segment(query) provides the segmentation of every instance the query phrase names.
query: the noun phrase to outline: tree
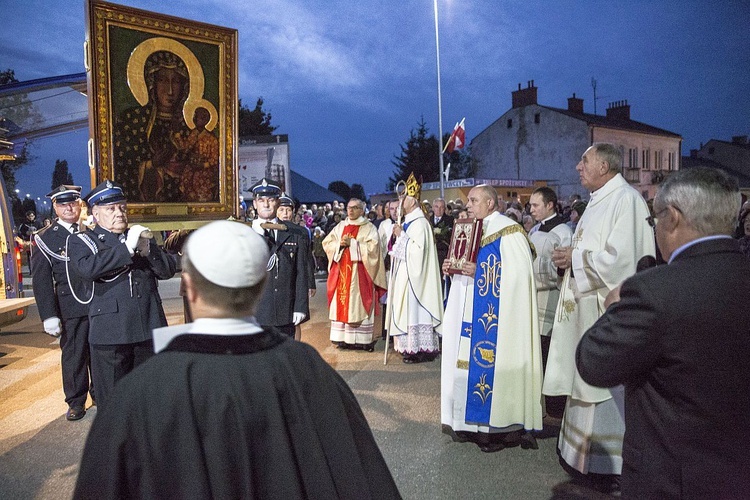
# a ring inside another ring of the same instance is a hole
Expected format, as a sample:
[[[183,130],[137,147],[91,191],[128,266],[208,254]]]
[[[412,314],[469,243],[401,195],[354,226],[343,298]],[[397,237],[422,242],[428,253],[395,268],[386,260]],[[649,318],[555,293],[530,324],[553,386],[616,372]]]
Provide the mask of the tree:
[[[352,190],[349,185],[342,181],[339,180],[331,182],[328,186],[328,190],[342,197],[347,202],[352,196]]]
[[[355,183],[351,185],[350,197],[359,199],[364,201],[368,201],[364,188],[362,184]]]
[[[449,179],[460,179],[474,177],[477,169],[477,161],[471,156],[470,147],[466,149],[455,150],[451,153],[446,153],[444,156],[444,170],[450,163]],[[443,144],[445,145],[450,137],[450,133],[444,136]]]
[[[396,157],[392,163],[396,168],[387,187],[391,192],[398,181],[407,179],[412,171],[419,182],[430,182],[439,181],[439,144],[435,135],[427,135],[428,131],[423,117],[421,117],[416,130],[412,129],[409,138],[405,144],[401,146],[401,155]]]
[[[73,178],[71,174],[68,169],[68,164],[66,160],[61,160],[57,159],[55,163],[54,170],[52,176],[52,180],[51,189],[55,190],[54,189],[63,184],[72,185],[73,183]]]
[[[264,103],[263,97],[259,97],[253,110],[251,110],[239,100],[238,125],[238,134],[240,138],[252,136],[273,135],[273,132],[279,127],[271,125],[272,114],[261,109]]]

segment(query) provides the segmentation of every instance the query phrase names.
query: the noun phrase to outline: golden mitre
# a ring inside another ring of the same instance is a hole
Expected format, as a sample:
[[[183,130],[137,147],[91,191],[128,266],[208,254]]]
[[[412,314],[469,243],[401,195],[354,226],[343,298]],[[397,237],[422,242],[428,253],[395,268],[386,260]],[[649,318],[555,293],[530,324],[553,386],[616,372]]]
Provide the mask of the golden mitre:
[[[416,179],[412,171],[407,179],[405,185],[405,194],[414,198],[419,202],[421,195],[421,185]]]

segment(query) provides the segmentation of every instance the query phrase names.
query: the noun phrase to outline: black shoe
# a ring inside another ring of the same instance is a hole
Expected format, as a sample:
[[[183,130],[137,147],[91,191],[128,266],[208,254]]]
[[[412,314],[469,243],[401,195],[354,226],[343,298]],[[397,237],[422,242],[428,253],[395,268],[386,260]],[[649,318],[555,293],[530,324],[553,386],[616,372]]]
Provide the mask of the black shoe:
[[[71,407],[67,410],[66,415],[66,420],[71,421],[79,420],[85,416],[86,410],[81,406],[74,406],[76,407]]]
[[[422,362],[422,360],[419,356],[415,354],[416,355],[404,355],[403,359],[403,363],[412,364],[414,364]]]
[[[532,433],[528,432],[524,432],[520,438],[520,444],[522,449],[531,449],[538,450],[538,444],[535,437]]]
[[[492,443],[487,443],[479,445],[481,451],[487,453],[491,453],[503,450],[507,446],[500,442],[490,442]]]
[[[364,350],[368,352],[373,352],[377,341],[375,341],[369,344],[365,344],[363,347]]]

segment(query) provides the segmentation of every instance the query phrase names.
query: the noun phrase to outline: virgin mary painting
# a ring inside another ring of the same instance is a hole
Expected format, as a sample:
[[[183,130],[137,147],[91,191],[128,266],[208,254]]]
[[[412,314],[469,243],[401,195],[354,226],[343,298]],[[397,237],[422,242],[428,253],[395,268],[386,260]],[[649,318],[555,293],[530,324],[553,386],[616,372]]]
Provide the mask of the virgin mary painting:
[[[140,105],[127,108],[119,115],[114,128],[114,160],[116,180],[122,184],[131,201],[148,203],[173,202],[218,202],[219,168],[219,156],[218,141],[213,131],[218,119],[214,105],[203,98],[203,72],[194,54],[184,45],[173,39],[155,37],[142,42],[133,51],[128,61],[128,87]],[[201,178],[199,185],[189,180]],[[206,148],[207,143],[217,147]]]

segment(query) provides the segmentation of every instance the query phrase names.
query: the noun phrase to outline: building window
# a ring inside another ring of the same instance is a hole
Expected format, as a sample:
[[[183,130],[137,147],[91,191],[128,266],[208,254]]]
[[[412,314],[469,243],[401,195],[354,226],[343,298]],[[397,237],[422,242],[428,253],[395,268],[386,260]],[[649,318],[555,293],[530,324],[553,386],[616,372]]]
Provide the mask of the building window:
[[[512,128],[512,119],[508,119],[507,122],[507,128]]]
[[[670,171],[674,170],[674,167],[675,153],[670,151],[669,153],[668,151],[668,163],[667,167]]]
[[[654,169],[657,170],[662,170],[662,153],[664,153],[660,150],[654,152]]]
[[[637,148],[630,148],[629,151],[628,168],[631,169],[638,169],[638,152]]]
[[[642,152],[642,162],[643,170],[650,170],[650,162],[651,158],[649,149],[644,149]]]
[[[536,124],[539,124],[540,122],[540,113],[536,113],[534,117],[534,120]]]

